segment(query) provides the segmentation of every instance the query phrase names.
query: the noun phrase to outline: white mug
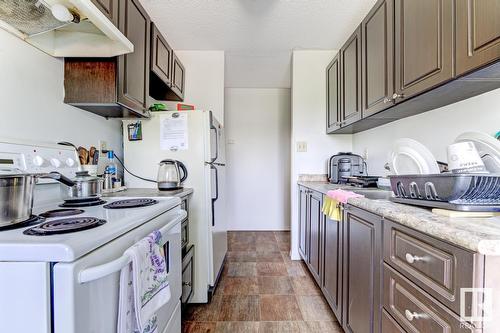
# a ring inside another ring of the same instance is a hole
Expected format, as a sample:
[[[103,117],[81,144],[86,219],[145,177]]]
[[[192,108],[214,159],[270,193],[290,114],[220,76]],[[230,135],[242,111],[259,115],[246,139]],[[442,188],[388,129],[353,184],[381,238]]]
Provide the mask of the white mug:
[[[447,149],[448,159],[448,165],[449,169],[454,173],[487,173],[486,169],[482,160],[473,142],[460,142],[449,145]]]

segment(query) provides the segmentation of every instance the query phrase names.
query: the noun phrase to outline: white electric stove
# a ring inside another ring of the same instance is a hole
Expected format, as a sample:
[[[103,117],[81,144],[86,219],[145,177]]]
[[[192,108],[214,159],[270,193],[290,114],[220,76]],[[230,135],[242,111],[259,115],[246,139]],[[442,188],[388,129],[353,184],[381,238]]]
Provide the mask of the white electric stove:
[[[60,207],[59,184],[45,182],[36,186],[34,199],[33,220],[8,228],[0,229],[0,325],[5,332],[54,333],[115,333],[118,311],[119,271],[131,261],[122,253],[136,242],[155,230],[161,230],[172,297],[158,312],[158,333],[180,333],[181,259],[181,222],[187,215],[180,207],[180,199],[173,197],[149,198],[105,198],[106,202],[96,206],[72,208],[67,210]],[[25,143],[13,143],[0,140],[0,156],[2,160],[13,161],[17,167],[27,172],[43,172],[58,171],[71,177],[79,167],[74,149],[55,145],[36,145]]]

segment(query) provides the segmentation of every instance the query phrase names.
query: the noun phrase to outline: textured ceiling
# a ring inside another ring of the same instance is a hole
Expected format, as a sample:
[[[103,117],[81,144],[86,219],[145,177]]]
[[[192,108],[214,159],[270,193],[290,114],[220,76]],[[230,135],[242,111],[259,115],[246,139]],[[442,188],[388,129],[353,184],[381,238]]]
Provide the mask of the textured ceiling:
[[[290,87],[290,73],[291,53],[292,49],[338,49],[353,31],[377,0],[140,0],[175,50],[226,50],[226,87]]]

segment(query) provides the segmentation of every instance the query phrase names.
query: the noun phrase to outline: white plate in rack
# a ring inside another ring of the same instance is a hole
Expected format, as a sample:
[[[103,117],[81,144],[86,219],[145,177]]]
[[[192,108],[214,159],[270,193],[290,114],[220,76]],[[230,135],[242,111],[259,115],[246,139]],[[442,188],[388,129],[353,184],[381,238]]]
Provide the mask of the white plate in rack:
[[[389,157],[389,162],[392,173],[398,175],[423,174],[439,174],[440,170],[437,162],[434,156],[424,145],[417,141],[409,138],[403,138],[397,140],[394,144]]]
[[[455,140],[455,142],[473,142],[480,155],[487,170],[491,173],[500,174],[500,141],[492,136],[485,133],[479,132],[467,132],[458,136]]]

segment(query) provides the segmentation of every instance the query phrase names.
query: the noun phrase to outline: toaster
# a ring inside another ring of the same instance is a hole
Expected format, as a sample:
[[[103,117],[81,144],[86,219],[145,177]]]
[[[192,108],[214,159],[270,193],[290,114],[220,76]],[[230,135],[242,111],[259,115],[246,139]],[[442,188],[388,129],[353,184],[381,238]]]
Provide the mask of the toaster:
[[[345,183],[347,178],[350,177],[367,176],[366,163],[364,159],[360,156],[349,152],[339,152],[339,153],[330,157],[328,167],[328,178],[330,183],[338,184],[339,183]]]

